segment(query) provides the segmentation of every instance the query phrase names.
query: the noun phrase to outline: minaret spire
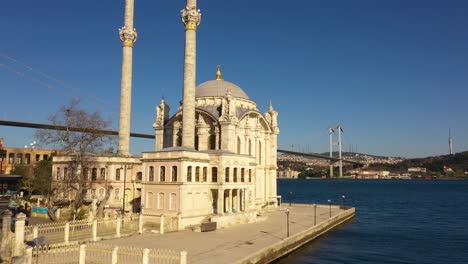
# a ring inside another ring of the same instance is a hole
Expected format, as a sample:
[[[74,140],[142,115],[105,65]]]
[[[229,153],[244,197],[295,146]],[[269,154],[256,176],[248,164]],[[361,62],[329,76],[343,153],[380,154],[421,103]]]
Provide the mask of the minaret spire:
[[[181,17],[185,27],[185,32],[186,36],[185,41],[184,75],[183,91],[182,136],[182,146],[194,149],[195,147],[195,96],[196,74],[196,32],[201,19],[201,15],[200,10],[197,9],[197,0],[187,0],[187,5],[181,12]]]
[[[133,46],[137,38],[137,34],[134,25],[134,0],[125,0],[125,9],[124,26],[119,29],[119,35],[122,42],[123,50],[122,62],[121,83],[120,108],[119,123],[119,131],[118,154],[122,156],[130,156],[130,128],[131,108],[132,76]]]

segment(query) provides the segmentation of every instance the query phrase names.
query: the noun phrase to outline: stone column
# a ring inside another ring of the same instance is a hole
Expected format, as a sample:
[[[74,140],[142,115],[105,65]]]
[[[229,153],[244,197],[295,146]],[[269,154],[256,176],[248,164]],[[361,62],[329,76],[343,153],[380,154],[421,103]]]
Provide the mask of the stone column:
[[[183,102],[182,139],[182,146],[194,149],[195,125],[195,97],[196,75],[196,31],[201,19],[201,14],[197,7],[197,0],[187,0],[187,5],[181,12],[181,17],[185,27],[186,36],[185,43],[184,75]]]
[[[218,195],[217,210],[217,214],[220,215],[224,213],[224,205],[223,207],[224,199],[224,190],[222,188],[218,188]]]
[[[241,211],[241,189],[237,189],[236,196],[236,211],[237,213]]]
[[[24,242],[24,233],[26,216],[24,213],[20,213],[16,215],[15,230],[15,242],[14,247],[13,256],[20,256],[23,254]]]
[[[130,126],[131,112],[132,76],[133,46],[137,38],[137,34],[134,28],[134,0],[125,0],[125,25],[119,29],[119,35],[122,42],[123,48],[121,83],[120,106],[119,129],[119,133],[118,154],[124,156],[130,156]]]
[[[11,221],[12,213],[10,210],[6,210],[2,212],[2,233],[1,231],[2,236],[0,240],[0,258],[5,259],[11,256],[9,252],[7,252],[7,243],[8,243],[11,230]]]
[[[229,204],[228,209],[228,213],[232,213],[233,203],[233,198],[232,191],[234,190],[230,189],[229,192],[229,200],[228,198]]]

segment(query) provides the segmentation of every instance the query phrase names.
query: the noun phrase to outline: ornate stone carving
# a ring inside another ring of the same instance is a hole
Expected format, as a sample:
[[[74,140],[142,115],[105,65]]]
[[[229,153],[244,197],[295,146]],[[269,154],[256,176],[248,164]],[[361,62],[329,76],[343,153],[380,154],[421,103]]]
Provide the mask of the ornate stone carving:
[[[122,45],[125,47],[133,47],[133,46],[137,39],[137,34],[136,29],[130,29],[125,27],[127,26],[125,26],[119,29],[119,35],[122,42]]]
[[[192,30],[196,31],[199,24],[200,24],[201,18],[201,14],[200,10],[195,7],[188,7],[188,6],[181,10],[181,18],[186,30]]]
[[[163,97],[159,105],[157,106],[156,107],[156,119],[154,124],[153,125],[154,128],[157,129],[162,129],[164,126],[166,120],[168,119],[169,115],[169,107],[166,103],[164,98]]]

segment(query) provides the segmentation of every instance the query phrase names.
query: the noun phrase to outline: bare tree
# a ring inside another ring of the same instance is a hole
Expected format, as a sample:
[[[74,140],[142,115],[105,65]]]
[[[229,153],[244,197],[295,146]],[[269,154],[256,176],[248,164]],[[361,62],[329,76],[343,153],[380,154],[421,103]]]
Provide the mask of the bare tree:
[[[109,152],[110,147],[114,145],[115,142],[112,136],[100,134],[97,131],[109,128],[110,122],[104,120],[99,112],[90,113],[80,108],[78,100],[74,100],[67,106],[63,106],[53,115],[49,117],[49,121],[54,125],[58,127],[63,126],[67,128],[66,130],[37,130],[36,137],[43,145],[47,145],[63,151],[63,155],[67,155],[70,159],[67,165],[67,171],[64,171],[64,178],[53,183],[51,188],[53,197],[49,197],[49,201],[56,200],[58,196],[66,197],[72,195],[70,207],[75,216],[86,198],[87,191],[91,186],[91,179],[88,178],[88,168],[92,168],[96,156],[105,152]],[[50,201],[49,206],[54,205]]]

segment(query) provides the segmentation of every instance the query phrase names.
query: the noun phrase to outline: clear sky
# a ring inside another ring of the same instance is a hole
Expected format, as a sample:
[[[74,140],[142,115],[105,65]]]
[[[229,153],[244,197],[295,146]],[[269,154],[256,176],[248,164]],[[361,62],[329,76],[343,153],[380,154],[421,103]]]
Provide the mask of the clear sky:
[[[215,78],[216,64],[221,64],[224,79],[238,84],[256,102],[262,112],[266,111],[270,98],[279,114],[280,135],[278,144],[282,148],[309,149],[315,152],[328,151],[328,126],[339,124],[344,126],[344,149],[348,150],[352,144],[360,152],[385,155],[412,157],[444,154],[448,152],[448,129],[452,127],[455,151],[468,150],[468,1],[444,0],[395,0],[389,1],[339,0],[238,0],[234,1],[198,0],[203,16],[198,32],[197,84]],[[47,117],[73,98],[81,98],[85,109],[101,111],[117,128],[120,85],[121,45],[117,29],[123,25],[124,0],[16,0],[2,2],[0,20],[2,27],[0,46],[0,119],[47,123]],[[179,13],[186,3],[182,0],[135,0],[135,26],[139,35],[134,51],[134,70],[132,108],[132,132],[152,133],[156,106],[164,94],[174,114],[182,95],[184,32]],[[0,127],[0,137],[4,138],[7,146],[22,146],[31,142],[34,131],[30,129]],[[132,140],[131,150],[135,154],[154,149],[152,140]]]

